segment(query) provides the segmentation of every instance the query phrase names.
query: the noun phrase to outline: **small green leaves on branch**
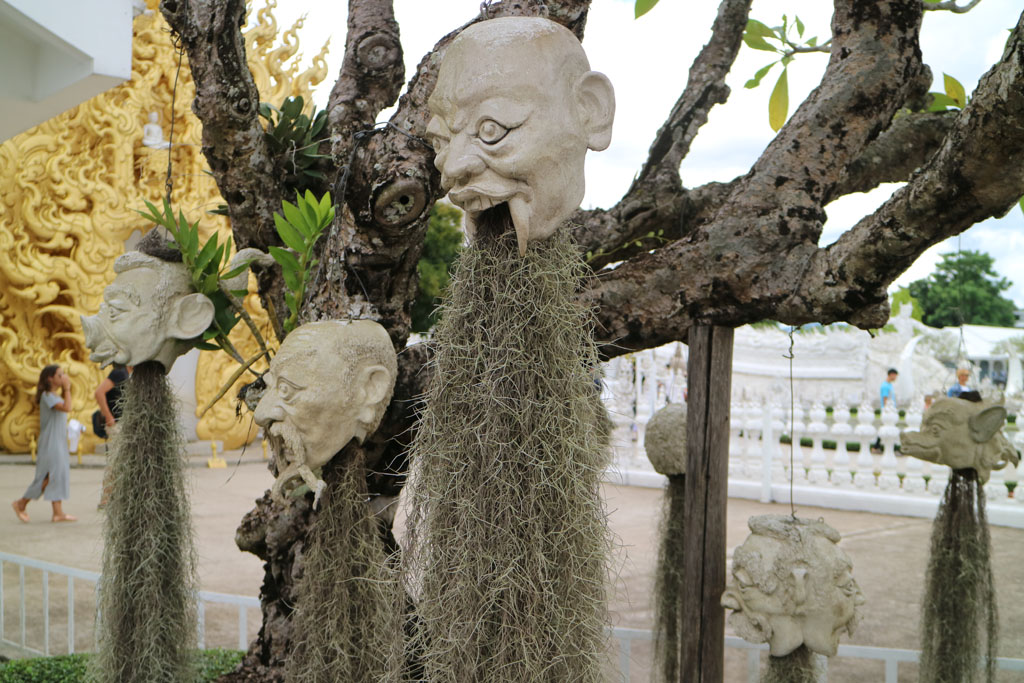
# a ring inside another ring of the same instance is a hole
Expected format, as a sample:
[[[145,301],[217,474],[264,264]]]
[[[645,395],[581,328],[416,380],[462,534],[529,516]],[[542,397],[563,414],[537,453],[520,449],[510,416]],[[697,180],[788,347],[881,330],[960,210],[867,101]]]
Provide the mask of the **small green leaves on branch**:
[[[285,298],[290,314],[283,324],[286,333],[297,327],[299,310],[304,299],[305,291],[317,262],[313,255],[314,246],[326,227],[334,221],[335,209],[331,202],[330,192],[325,194],[319,201],[308,189],[304,196],[297,193],[295,205],[287,201],[282,202],[283,216],[275,212],[274,217],[276,229],[287,249],[275,246],[269,248],[270,255],[282,268],[282,274],[286,287]]]
[[[933,112],[946,111],[950,108],[957,109],[963,109],[969,101],[963,85],[958,80],[951,76],[944,73],[943,75],[945,92],[931,92],[928,94],[932,96],[932,102],[927,111]]]
[[[206,296],[213,302],[215,309],[214,317],[209,327],[193,345],[204,350],[223,349],[238,360],[238,354],[228,340],[228,334],[239,320],[238,305],[230,300],[230,296],[244,296],[248,291],[244,289],[226,292],[220,283],[243,273],[248,267],[248,262],[230,266],[232,241],[229,235],[224,243],[219,243],[218,235],[214,233],[206,242],[200,245],[198,222],[189,223],[181,210],[176,217],[169,203],[165,198],[162,209],[145,200],[148,212],[138,212],[146,219],[165,228],[172,238],[181,254],[183,263],[189,273],[192,285],[195,291]]]
[[[799,17],[794,16],[792,24],[784,14],[780,26],[771,27],[755,19],[749,19],[743,37],[744,42],[749,48],[776,53],[780,58],[762,67],[746,82],[744,87],[750,89],[758,87],[763,79],[776,64],[782,64],[782,71],[774,87],[769,100],[769,122],[774,132],[780,130],[788,115],[788,77],[787,68],[797,53],[818,52],[829,53],[831,38],[819,45],[817,35],[804,40],[805,26]]]
[[[659,0],[636,0],[635,5],[635,18],[638,18],[645,14],[649,11],[657,4]]]

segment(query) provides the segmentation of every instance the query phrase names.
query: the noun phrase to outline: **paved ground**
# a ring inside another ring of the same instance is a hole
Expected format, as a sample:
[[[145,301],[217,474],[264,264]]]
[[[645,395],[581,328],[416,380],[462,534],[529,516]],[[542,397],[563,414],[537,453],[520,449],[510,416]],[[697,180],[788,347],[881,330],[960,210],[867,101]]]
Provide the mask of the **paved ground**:
[[[843,534],[842,545],[853,560],[856,577],[866,597],[860,625],[852,644],[917,649],[917,624],[930,525],[929,520],[807,508],[798,510],[800,516],[823,517]],[[195,458],[190,473],[200,560],[200,575],[203,589],[252,596],[258,595],[263,570],[257,558],[237,550],[233,541],[236,523],[271,481],[258,447],[243,454],[227,453],[228,469],[206,469],[204,456]],[[85,457],[84,467],[72,467],[71,499],[64,506],[81,521],[71,524],[49,523],[49,504],[39,500],[29,505],[30,524],[21,524],[9,508],[9,501],[19,497],[32,478],[31,464],[11,464],[25,459],[0,454],[0,550],[96,572],[100,567],[100,541],[101,513],[96,510],[102,479],[102,457]],[[605,489],[612,527],[619,543],[614,563],[616,577],[612,607],[616,625],[649,629],[652,617],[651,592],[661,491],[608,485]],[[992,541],[1001,623],[1000,656],[1024,658],[1024,531],[993,527]],[[727,545],[730,551],[747,536],[746,519],[753,514],[788,512],[788,506],[766,505],[744,500],[729,500]],[[830,665],[830,681],[866,682],[883,680],[881,665],[836,661]],[[55,612],[50,624],[52,648],[62,652],[66,627],[65,580],[50,580],[50,593]],[[237,640],[235,612],[210,610],[207,644],[232,647]],[[80,581],[76,589],[76,649],[88,649],[91,644],[91,594]],[[4,574],[5,601],[4,630],[8,639],[18,633],[19,618],[13,600],[17,595],[17,573],[8,569]],[[37,608],[41,593],[39,576],[28,572],[29,633],[41,633]],[[726,681],[745,681],[743,656],[729,655]],[[647,648],[635,647],[636,681],[647,681]],[[901,680],[916,680],[913,666],[901,666]],[[1024,682],[1024,673],[1005,674],[998,680]],[[258,627],[258,613],[249,613],[250,637]]]

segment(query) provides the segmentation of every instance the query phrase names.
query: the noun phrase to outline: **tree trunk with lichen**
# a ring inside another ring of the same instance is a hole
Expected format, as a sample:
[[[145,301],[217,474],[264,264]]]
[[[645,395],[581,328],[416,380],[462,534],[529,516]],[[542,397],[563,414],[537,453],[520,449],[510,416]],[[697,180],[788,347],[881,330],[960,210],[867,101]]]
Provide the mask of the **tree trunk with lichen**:
[[[610,208],[577,212],[574,235],[595,271],[621,261],[591,280],[579,296],[598,311],[598,341],[607,357],[683,339],[693,323],[733,326],[768,318],[791,324],[846,321],[866,329],[881,327],[887,319],[886,287],[929,247],[989,217],[1004,215],[1024,193],[1024,18],[1019,17],[1000,61],[984,76],[962,112],[920,113],[932,77],[921,59],[918,39],[923,9],[942,9],[916,0],[835,0],[830,61],[819,85],[799,107],[747,173],[730,181],[689,188],[682,185],[678,168],[713,106],[727,102],[725,79],[739,51],[752,0],[721,0],[711,37],[691,66],[688,82],[661,129],[654,135],[648,158],[625,196]],[[356,461],[366,463],[370,494],[396,495],[413,418],[413,400],[425,385],[423,348],[405,349],[429,207],[441,194],[431,148],[423,141],[438,59],[459,29],[441,39],[419,64],[399,101],[404,76],[400,36],[390,0],[350,0],[344,63],[330,97],[328,132],[319,150],[330,156],[318,194],[330,189],[339,205],[335,222],[317,249],[323,265],[302,307],[301,321],[365,316],[383,323],[401,354],[397,393],[383,424]],[[240,29],[245,13],[244,0],[163,0],[161,10],[184,44],[197,91],[193,109],[203,123],[203,149],[228,208],[238,247],[279,245],[272,218],[286,192],[274,170],[258,114],[258,93],[247,69]],[[264,498],[239,528],[239,545],[266,561],[262,629],[237,680],[278,679],[281,661],[290,648],[289,615],[311,513],[300,506],[278,511]],[[828,247],[818,247],[827,204],[839,197],[893,180],[908,184]],[[485,3],[475,21],[507,15],[546,15],[582,36],[591,0],[508,0]],[[278,268],[255,267],[260,292],[280,337],[284,285]],[[388,125],[371,130],[380,111],[399,100]]]

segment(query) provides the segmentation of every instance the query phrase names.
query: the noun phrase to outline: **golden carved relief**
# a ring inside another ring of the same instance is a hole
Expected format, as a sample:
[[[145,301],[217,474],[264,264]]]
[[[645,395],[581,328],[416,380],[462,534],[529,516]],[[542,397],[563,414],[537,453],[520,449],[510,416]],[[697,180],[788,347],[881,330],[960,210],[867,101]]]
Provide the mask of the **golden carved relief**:
[[[146,199],[158,203],[164,195],[169,150],[143,146],[143,128],[153,111],[166,139],[170,137],[171,108],[177,58],[166,24],[157,8],[158,0],[146,0],[152,12],[134,19],[132,79],[0,144],[0,450],[25,453],[38,427],[38,414],[32,400],[40,368],[53,361],[64,365],[72,379],[75,408],[71,416],[86,424],[96,406],[91,394],[106,373],[89,361],[78,315],[97,311],[104,288],[113,278],[112,264],[133,232],[149,230],[150,224],[136,213]],[[222,202],[200,149],[201,125],[190,110],[194,89],[186,58],[183,63],[173,104],[172,203],[209,233],[230,234],[226,218],[205,214]],[[286,95],[301,95],[310,102],[310,88],[326,77],[326,44],[309,69],[299,72],[297,33],[302,21],[284,33],[282,45],[275,47],[278,28],[272,12],[277,2],[270,0],[245,32],[247,53],[257,86],[265,100],[278,105]],[[203,418],[197,430],[200,438],[221,439],[231,449],[252,437],[249,421],[236,419],[233,401],[224,398]],[[201,352],[196,380],[196,404],[204,406],[237,366],[224,353]],[[231,338],[243,353],[254,354],[257,347],[241,324]],[[256,297],[250,294],[245,304],[261,327],[269,327]],[[90,453],[97,438],[88,433],[79,447]]]

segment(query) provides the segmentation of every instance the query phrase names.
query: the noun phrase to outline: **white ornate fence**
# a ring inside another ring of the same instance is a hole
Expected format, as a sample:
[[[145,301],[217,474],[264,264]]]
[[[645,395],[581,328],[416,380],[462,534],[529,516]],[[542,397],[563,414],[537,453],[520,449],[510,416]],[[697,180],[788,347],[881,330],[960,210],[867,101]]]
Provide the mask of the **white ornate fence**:
[[[948,478],[949,469],[898,454],[899,431],[919,429],[922,410],[912,410],[902,415],[891,409],[877,414],[870,405],[848,406],[841,403],[827,409],[821,400],[806,406],[797,395],[791,410],[788,386],[781,382],[772,396],[746,396],[741,388],[734,387],[730,426],[729,496],[772,502],[790,502],[790,489],[797,504],[932,518]],[[669,401],[683,401],[685,390],[681,370],[648,352],[615,359],[607,365],[603,396],[615,425],[612,441],[616,453],[609,480],[630,485],[661,487],[665,479],[654,472],[643,450],[644,431],[650,416]],[[989,522],[1024,529],[1024,488],[1015,496],[1019,473],[1014,467],[993,471],[986,488]],[[1011,424],[1004,431],[1018,450],[1024,449],[1024,431]],[[882,448],[873,453],[870,445],[880,441]]]

